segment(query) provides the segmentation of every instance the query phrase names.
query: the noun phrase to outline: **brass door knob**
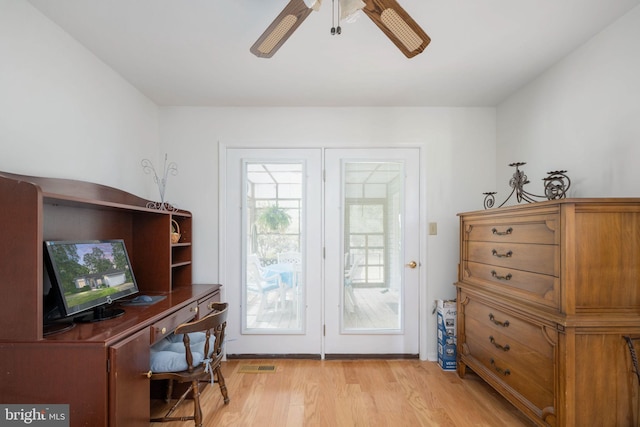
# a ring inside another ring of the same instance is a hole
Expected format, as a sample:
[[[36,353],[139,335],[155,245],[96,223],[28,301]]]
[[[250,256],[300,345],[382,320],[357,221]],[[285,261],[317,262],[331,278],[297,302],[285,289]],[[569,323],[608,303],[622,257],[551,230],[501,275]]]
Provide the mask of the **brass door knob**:
[[[414,261],[410,261],[412,262],[407,263],[406,266],[413,269],[417,267],[417,263]]]

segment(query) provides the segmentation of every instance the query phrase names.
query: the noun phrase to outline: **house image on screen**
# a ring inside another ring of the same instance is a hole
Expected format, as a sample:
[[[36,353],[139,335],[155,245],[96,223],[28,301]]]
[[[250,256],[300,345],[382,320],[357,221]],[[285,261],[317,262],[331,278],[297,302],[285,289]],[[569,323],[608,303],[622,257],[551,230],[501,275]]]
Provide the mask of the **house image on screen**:
[[[79,289],[89,286],[91,289],[95,289],[103,287],[113,287],[125,283],[126,279],[125,270],[111,270],[111,271],[79,276],[74,281],[76,288]]]

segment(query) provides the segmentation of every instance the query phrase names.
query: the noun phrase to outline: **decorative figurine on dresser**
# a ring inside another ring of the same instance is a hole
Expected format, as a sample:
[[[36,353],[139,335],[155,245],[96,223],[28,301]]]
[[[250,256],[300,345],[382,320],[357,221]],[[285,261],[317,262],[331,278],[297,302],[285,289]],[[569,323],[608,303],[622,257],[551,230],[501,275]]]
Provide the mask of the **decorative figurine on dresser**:
[[[636,338],[640,339],[640,198],[565,198],[566,190],[561,196],[545,201],[498,208],[484,210],[460,214],[460,258],[457,287],[458,321],[458,373],[462,378],[469,367],[539,426],[637,426],[640,418],[639,379],[634,344]]]

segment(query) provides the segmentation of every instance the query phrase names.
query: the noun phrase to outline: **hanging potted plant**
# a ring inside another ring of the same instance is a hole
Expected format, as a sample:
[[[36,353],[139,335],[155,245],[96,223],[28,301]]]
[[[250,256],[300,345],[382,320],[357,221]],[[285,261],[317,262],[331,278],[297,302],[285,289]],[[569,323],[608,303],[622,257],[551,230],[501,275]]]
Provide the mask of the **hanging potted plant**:
[[[264,231],[285,231],[290,224],[291,218],[284,210],[275,205],[272,205],[262,211],[256,222],[257,226]]]

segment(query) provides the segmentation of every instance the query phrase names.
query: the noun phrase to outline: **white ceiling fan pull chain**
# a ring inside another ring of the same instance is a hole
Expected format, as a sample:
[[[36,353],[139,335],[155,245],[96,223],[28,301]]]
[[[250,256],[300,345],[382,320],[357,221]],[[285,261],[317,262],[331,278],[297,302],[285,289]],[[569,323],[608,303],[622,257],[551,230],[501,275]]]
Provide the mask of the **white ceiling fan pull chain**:
[[[341,34],[340,17],[341,2],[342,1],[338,0],[337,7],[337,12],[336,16],[338,17],[338,25],[336,29],[336,33],[339,35]]]
[[[335,7],[335,0],[332,0],[332,20],[331,35],[341,34],[341,29],[339,25],[339,18],[338,21],[338,25],[336,28],[335,23],[336,14]],[[338,9],[339,7],[339,2],[338,4]]]

